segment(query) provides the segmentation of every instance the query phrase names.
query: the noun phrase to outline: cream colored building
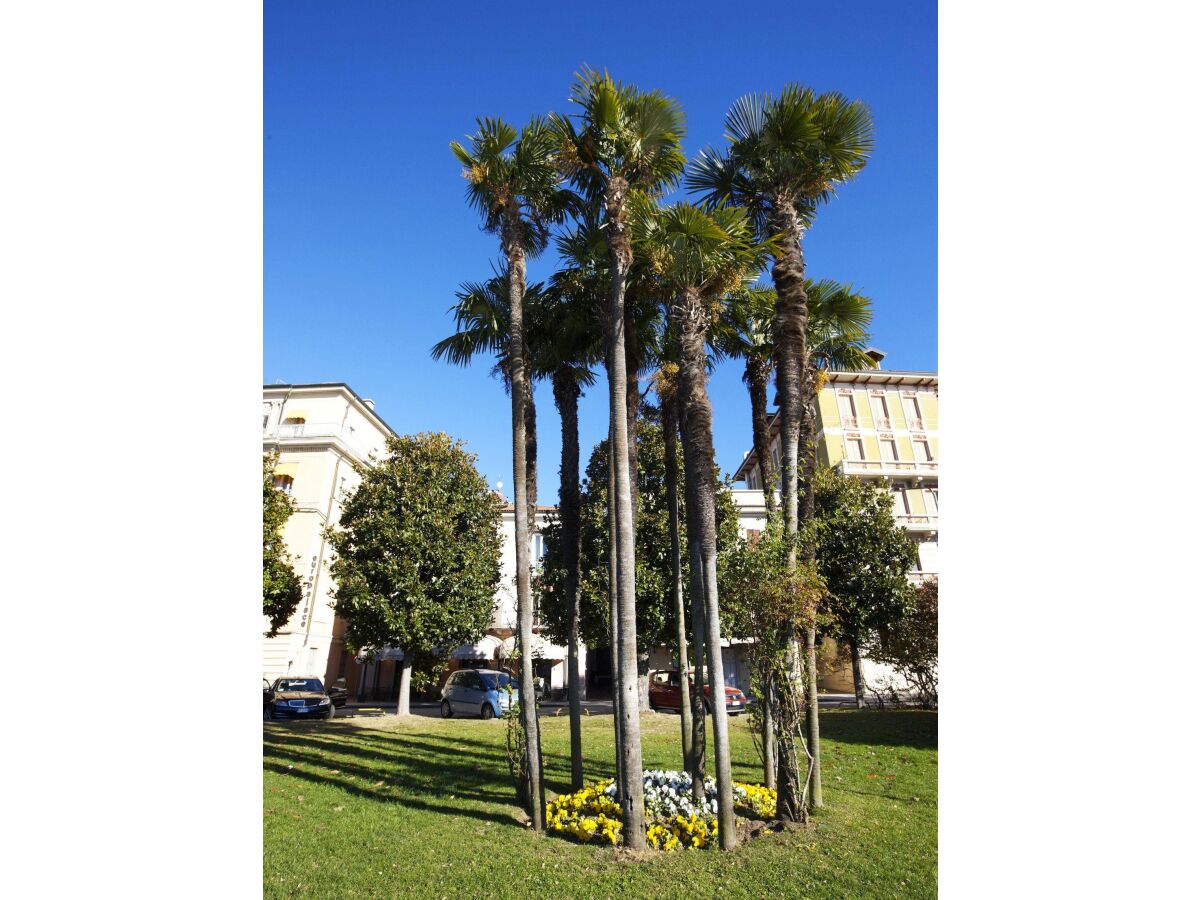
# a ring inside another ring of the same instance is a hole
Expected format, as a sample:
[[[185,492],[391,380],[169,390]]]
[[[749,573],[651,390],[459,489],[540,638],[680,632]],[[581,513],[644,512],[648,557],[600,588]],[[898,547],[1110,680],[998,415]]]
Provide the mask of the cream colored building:
[[[386,438],[395,432],[375,413],[373,401],[359,397],[346,383],[264,385],[262,412],[263,453],[279,451],[279,462],[275,469],[275,485],[291,497],[297,509],[285,525],[284,540],[303,585],[303,598],[291,620],[273,638],[264,638],[262,654],[263,677],[271,680],[282,675],[315,676],[330,681],[347,674],[340,622],[335,622],[330,593],[334,585],[328,569],[332,552],[321,531],[340,518],[342,498],[360,483],[353,465],[368,464],[372,454],[383,455]],[[264,617],[264,633],[270,625]]]

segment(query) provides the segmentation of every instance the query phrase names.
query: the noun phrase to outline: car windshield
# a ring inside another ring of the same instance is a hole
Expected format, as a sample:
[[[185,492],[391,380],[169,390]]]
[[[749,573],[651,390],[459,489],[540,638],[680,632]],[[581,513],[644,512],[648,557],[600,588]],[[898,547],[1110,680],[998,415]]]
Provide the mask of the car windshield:
[[[280,691],[300,691],[323,692],[323,687],[319,679],[279,679],[276,683],[275,690]]]
[[[486,690],[505,690],[510,687],[515,690],[517,686],[516,682],[506,674],[480,674]]]

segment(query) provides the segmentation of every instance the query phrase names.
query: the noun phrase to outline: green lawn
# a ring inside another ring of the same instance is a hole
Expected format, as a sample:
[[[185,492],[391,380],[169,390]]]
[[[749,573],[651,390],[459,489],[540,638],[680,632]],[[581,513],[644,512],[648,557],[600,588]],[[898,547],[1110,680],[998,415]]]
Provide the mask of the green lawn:
[[[270,897],[711,897],[932,897],[936,895],[937,813],[937,715],[926,711],[824,711],[822,721],[826,807],[815,816],[815,831],[766,834],[728,854],[710,850],[657,854],[643,863],[621,861],[614,850],[557,837],[537,837],[519,823],[503,755],[503,722],[422,717],[264,725],[264,893]],[[678,717],[648,713],[642,717],[646,768],[680,768]],[[542,720],[548,796],[569,789],[568,723],[565,716]],[[584,718],[585,778],[612,776],[612,718]],[[731,721],[735,779],[762,781],[744,716]]]

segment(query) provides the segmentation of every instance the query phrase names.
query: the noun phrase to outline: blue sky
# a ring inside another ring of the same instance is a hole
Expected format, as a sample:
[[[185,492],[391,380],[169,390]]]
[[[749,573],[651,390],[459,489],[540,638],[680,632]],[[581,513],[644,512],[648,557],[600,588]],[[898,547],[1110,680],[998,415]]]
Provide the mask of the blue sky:
[[[511,495],[510,411],[488,360],[463,370],[431,361],[429,347],[454,329],[447,311],[459,282],[487,277],[498,254],[496,238],[481,232],[447,143],[473,131],[475,116],[500,116],[520,125],[535,113],[564,110],[573,74],[584,63],[607,68],[617,78],[679,98],[688,116],[688,157],[706,145],[723,146],[723,118],[733,100],[747,92],[776,91],[789,80],[863,99],[875,115],[877,148],[864,172],[821,212],[804,245],[810,276],[852,282],[875,300],[874,344],[887,352],[886,368],[932,370],[937,368],[937,16],[936,3],[783,4],[777,17],[760,15],[771,8],[712,4],[605,3],[584,7],[566,3],[472,4],[329,3],[322,0],[266,0],[264,11],[264,383],[342,381],[376,402],[377,411],[400,433],[441,430],[467,441],[488,481]],[[731,473],[750,444],[749,405],[738,362],[720,365],[711,381],[717,462]],[[540,502],[556,503],[560,431],[548,384],[537,387]],[[608,430],[604,378],[581,403],[583,456]],[[555,262],[551,252],[530,263],[530,280],[547,277]]]

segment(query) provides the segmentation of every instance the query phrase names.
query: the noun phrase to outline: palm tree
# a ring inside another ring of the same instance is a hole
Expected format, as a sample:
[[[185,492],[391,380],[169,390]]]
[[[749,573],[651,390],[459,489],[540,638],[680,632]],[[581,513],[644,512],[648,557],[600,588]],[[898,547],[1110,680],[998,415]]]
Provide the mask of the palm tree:
[[[768,451],[770,436],[767,408],[769,382],[773,372],[773,343],[772,320],[776,294],[773,288],[749,287],[732,295],[723,313],[716,340],[716,348],[723,356],[744,359],[743,381],[747,386],[751,403],[753,447],[756,455],[766,510],[769,516],[776,510],[776,473]]]
[[[562,428],[562,452],[560,470],[559,515],[562,529],[563,559],[566,571],[563,601],[568,609],[568,700],[570,723],[572,790],[583,788],[581,717],[582,712],[578,657],[580,638],[580,558],[581,552],[578,401],[583,389],[596,381],[591,368],[602,357],[602,342],[593,305],[583,279],[571,278],[569,272],[558,272],[541,317],[533,355],[535,371],[549,373]]]
[[[526,368],[523,310],[527,256],[536,256],[547,246],[550,225],[563,220],[574,204],[574,195],[563,188],[557,164],[557,140],[547,121],[536,116],[519,132],[501,119],[483,118],[477,120],[478,131],[468,139],[469,148],[454,140],[449,146],[463,168],[469,204],[482,215],[484,229],[499,236],[509,278],[509,341],[508,360],[512,399],[516,574],[519,638],[521,643],[520,714],[524,734],[531,827],[537,832],[543,832],[545,804],[532,658],[533,614],[530,575],[530,532],[531,516],[526,483],[526,417],[532,394]]]
[[[720,842],[723,849],[733,849],[736,837],[722,651],[717,580],[714,456],[712,436],[712,408],[708,397],[706,340],[719,313],[721,299],[755,275],[765,260],[767,248],[755,240],[755,230],[744,209],[723,206],[706,213],[689,204],[679,203],[660,209],[647,199],[638,198],[632,206],[633,239],[650,264],[668,301],[668,322],[678,335],[680,346],[680,388],[686,415],[684,440],[685,498],[689,511],[689,530],[695,522],[699,548],[698,568],[704,593],[705,651],[711,694]]]
[[[812,392],[803,382],[809,370],[809,352],[806,341],[808,310],[802,240],[818,205],[832,198],[837,187],[853,178],[864,167],[873,145],[873,125],[867,105],[833,92],[818,95],[810,88],[788,83],[777,97],[750,94],[735,102],[725,120],[730,145],[724,155],[710,149],[701,152],[687,179],[689,189],[701,193],[707,206],[730,202],[747,207],[762,233],[780,237],[771,272],[777,293],[774,326],[777,382],[781,399],[782,495],[785,533],[795,541],[801,533],[800,525],[814,520],[812,486],[806,486],[802,503],[799,497],[800,453],[813,454],[812,427],[815,411],[805,408],[804,398]],[[822,805],[814,623],[804,633],[808,669],[806,722],[813,763],[810,803],[815,807]],[[780,755],[779,806],[780,814],[793,819],[801,817],[794,790],[799,773],[781,771],[786,762]],[[800,545],[804,561],[811,564],[813,552],[811,539]],[[789,565],[795,565],[795,552],[789,554]]]
[[[455,321],[456,332],[435,344],[431,351],[432,359],[446,361],[454,365],[468,366],[476,356],[489,353],[497,358],[491,374],[501,377],[506,395],[512,394],[509,357],[509,278],[505,271],[496,273],[485,282],[463,282],[456,293],[456,302],[450,309]],[[536,407],[531,390],[525,407],[526,487],[529,527],[531,534],[536,527],[537,439],[536,426]],[[547,301],[542,283],[537,282],[526,286],[524,296],[526,327],[525,353],[528,360],[529,348],[528,332],[536,329],[540,309]],[[535,379],[544,373],[534,371],[531,376]]]
[[[580,107],[578,127],[568,116],[553,116],[562,151],[561,164],[584,196],[598,201],[603,211],[603,227],[610,260],[609,347],[607,358],[615,488],[611,495],[616,514],[619,679],[622,770],[627,774],[620,796],[626,846],[642,850],[646,845],[642,779],[642,760],[638,706],[636,698],[637,662],[633,517],[629,444],[634,438],[628,430],[625,288],[634,257],[626,213],[630,191],[657,192],[676,182],[686,162],[679,145],[685,130],[682,110],[676,101],[656,91],[646,92],[613,81],[608,74],[587,68],[580,72],[569,99]]]

